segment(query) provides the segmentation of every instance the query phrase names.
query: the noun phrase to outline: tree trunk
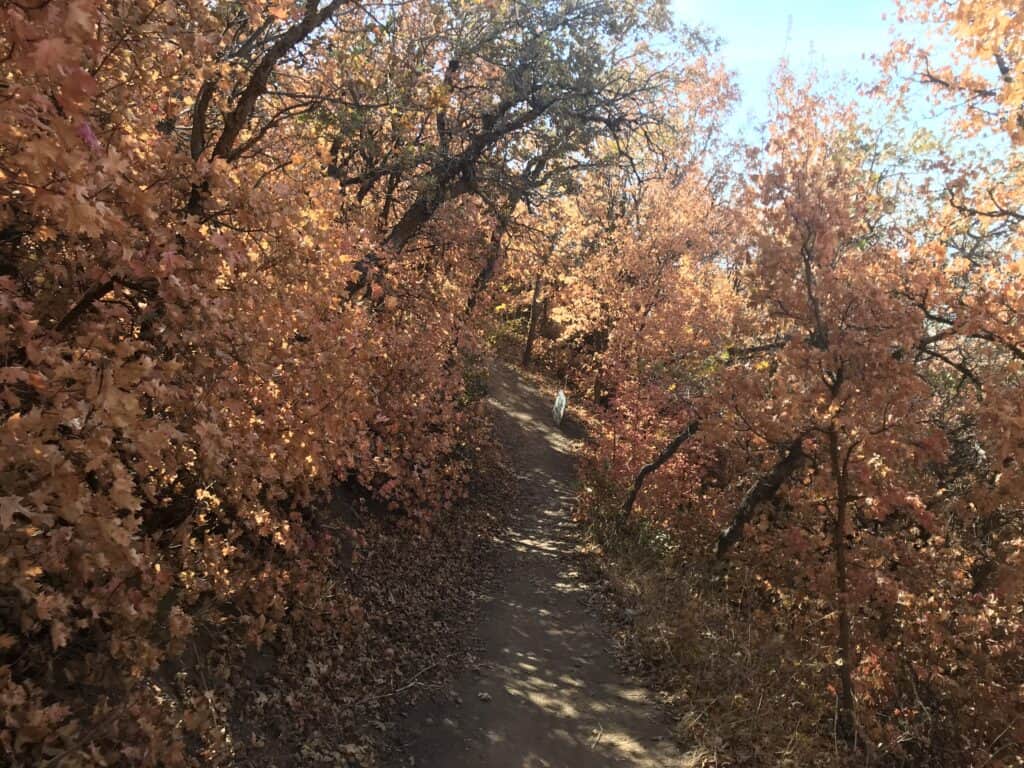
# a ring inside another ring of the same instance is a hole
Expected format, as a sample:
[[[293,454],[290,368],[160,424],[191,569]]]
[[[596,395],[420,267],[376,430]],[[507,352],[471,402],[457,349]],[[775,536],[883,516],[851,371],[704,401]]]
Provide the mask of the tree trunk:
[[[540,305],[539,298],[542,286],[542,278],[539,272],[535,278],[531,303],[527,336],[523,351],[522,360],[522,365],[525,367],[529,366],[532,356],[532,350],[536,335],[539,318],[539,313]]]
[[[852,672],[853,659],[850,616],[848,602],[845,531],[848,501],[848,486],[845,467],[841,459],[837,431],[833,428],[829,433],[831,469],[837,492],[836,511],[833,533],[833,544],[835,552],[836,600],[838,631],[838,672],[840,687],[838,710],[838,733],[845,741],[853,743],[855,736],[855,705]]]
[[[623,505],[621,514],[624,519],[629,516],[639,492],[647,476],[659,468],[675,455],[678,451],[699,429],[699,422],[695,420],[688,425],[685,430],[675,437],[659,454],[653,461],[643,466],[635,478],[628,496]]]
[[[771,500],[802,462],[804,458],[802,447],[803,435],[796,438],[789,444],[785,453],[768,473],[758,479],[746,492],[731,522],[719,535],[716,545],[716,556],[721,559],[742,536],[744,527],[759,504]]]

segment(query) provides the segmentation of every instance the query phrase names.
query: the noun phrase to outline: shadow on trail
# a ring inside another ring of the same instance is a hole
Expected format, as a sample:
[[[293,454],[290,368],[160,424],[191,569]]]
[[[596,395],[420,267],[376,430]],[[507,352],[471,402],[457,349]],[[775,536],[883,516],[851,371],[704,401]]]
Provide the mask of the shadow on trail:
[[[485,600],[478,629],[479,663],[456,680],[450,696],[420,703],[410,714],[402,737],[405,754],[392,764],[434,768],[558,768],[622,766],[681,766],[687,764],[667,739],[668,729],[644,688],[616,670],[609,638],[597,618],[586,607],[587,588],[576,570],[574,554],[579,533],[570,516],[575,497],[572,451],[579,427],[567,434],[551,425],[551,404],[508,369],[499,368],[491,378],[496,431],[514,459],[518,481],[512,522],[497,545],[499,579]]]

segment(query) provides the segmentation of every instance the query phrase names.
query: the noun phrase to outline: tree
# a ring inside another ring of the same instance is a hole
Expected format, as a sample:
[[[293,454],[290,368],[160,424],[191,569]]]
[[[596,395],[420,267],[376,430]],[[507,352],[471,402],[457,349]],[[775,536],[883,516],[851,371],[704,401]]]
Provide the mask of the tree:
[[[818,616],[799,625],[818,635],[829,618],[835,629],[819,640],[835,649],[824,668],[834,670],[839,732],[852,744],[880,744],[899,754],[961,754],[976,733],[998,734],[998,694],[972,710],[980,691],[1009,683],[1016,654],[1001,631],[986,636],[986,610],[1012,626],[1016,586],[983,602],[971,597],[970,569],[979,563],[974,523],[984,517],[987,542],[998,529],[1001,554],[1011,552],[1010,499],[995,489],[1008,479],[981,470],[968,443],[1019,438],[977,427],[990,409],[1012,408],[1003,387],[1016,376],[1012,312],[1005,302],[1015,296],[1015,272],[998,261],[967,276],[956,250],[968,241],[942,195],[916,206],[902,204],[910,183],[902,149],[877,138],[848,110],[821,98],[812,85],[797,85],[783,70],[776,93],[777,112],[760,149],[750,149],[744,185],[730,206],[736,224],[729,239],[705,250],[705,259],[675,261],[651,311],[638,302],[641,334],[606,368],[617,394],[593,451],[594,469],[619,480],[636,529],[667,530],[690,561],[713,551],[772,587],[771,605]],[[931,714],[953,738],[882,714],[911,695],[927,696]],[[962,664],[974,665],[982,635],[1001,648],[1002,662],[962,688],[948,683]],[[650,417],[670,392],[677,398],[674,413]],[[994,464],[1014,473],[1014,461],[993,444]],[[692,210],[671,189],[663,210]],[[999,312],[985,295],[997,285],[1002,303]],[[916,733],[912,741],[896,742],[901,728]],[[629,326],[616,322],[618,339]]]

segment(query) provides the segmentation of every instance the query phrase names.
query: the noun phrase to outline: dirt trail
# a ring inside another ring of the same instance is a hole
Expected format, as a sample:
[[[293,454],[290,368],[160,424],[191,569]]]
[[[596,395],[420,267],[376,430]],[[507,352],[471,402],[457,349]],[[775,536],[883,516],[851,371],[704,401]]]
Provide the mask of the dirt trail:
[[[552,426],[550,401],[503,366],[493,371],[491,393],[498,434],[514,460],[518,479],[514,513],[508,530],[496,547],[499,579],[489,589],[476,633],[479,641],[477,664],[457,679],[449,695],[422,702],[408,714],[400,733],[404,753],[392,765],[422,768],[579,768],[680,766],[685,763],[668,738],[668,727],[643,686],[617,671],[608,634],[597,617],[586,607],[587,588],[574,567],[579,532],[570,518],[574,489],[571,435]]]

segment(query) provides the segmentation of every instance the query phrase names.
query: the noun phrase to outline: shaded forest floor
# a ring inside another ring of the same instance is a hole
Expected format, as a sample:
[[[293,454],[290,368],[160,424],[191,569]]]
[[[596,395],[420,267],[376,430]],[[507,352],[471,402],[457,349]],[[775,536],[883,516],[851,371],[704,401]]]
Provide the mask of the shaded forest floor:
[[[431,686],[401,721],[389,765],[430,767],[487,766],[515,768],[591,766],[656,766],[685,764],[669,738],[670,728],[644,685],[620,669],[609,629],[600,619],[605,595],[583,574],[580,527],[571,519],[575,502],[573,444],[583,436],[577,421],[569,420],[559,429],[551,425],[550,400],[509,368],[497,367],[491,377],[490,398],[494,411],[496,435],[511,459],[515,480],[504,503],[509,511],[504,528],[493,542],[493,565],[499,577],[481,586],[478,612],[464,666],[446,686]]]
[[[501,444],[483,442],[467,501],[434,520],[430,535],[421,535],[397,513],[391,513],[341,491],[324,507],[314,511],[325,534],[362,538],[363,544],[339,550],[333,593],[322,596],[327,601],[343,595],[359,606],[356,628],[288,626],[283,636],[257,649],[247,648],[240,659],[238,643],[200,653],[194,676],[211,680],[230,676],[222,706],[233,765],[255,768],[292,768],[327,765],[337,768],[369,768],[379,765],[402,711],[423,695],[444,690],[469,653],[467,627],[475,626],[483,586],[495,581],[494,537],[505,527],[506,501],[514,491],[515,477]]]

